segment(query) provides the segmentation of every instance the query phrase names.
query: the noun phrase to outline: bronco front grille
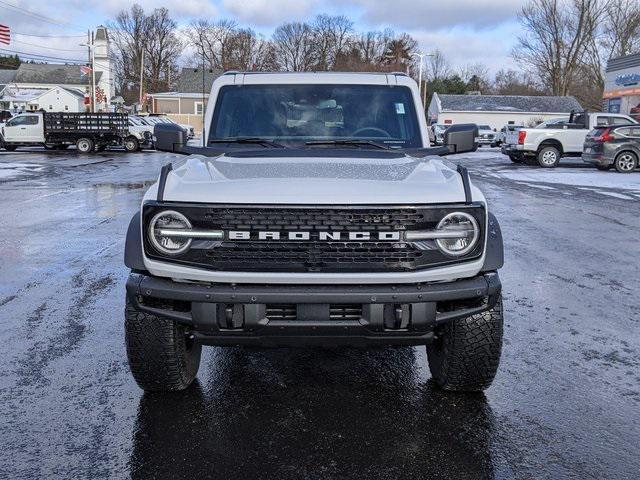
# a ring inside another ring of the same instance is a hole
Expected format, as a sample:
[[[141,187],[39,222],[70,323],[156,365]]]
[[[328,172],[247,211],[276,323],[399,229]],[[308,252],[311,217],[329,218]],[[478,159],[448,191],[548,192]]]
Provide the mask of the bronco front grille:
[[[150,258],[220,271],[287,272],[375,272],[410,271],[472,259],[481,255],[484,242],[482,237],[472,252],[461,258],[453,259],[440,252],[433,242],[408,242],[402,236],[389,240],[380,240],[382,232],[405,232],[434,229],[443,216],[455,210],[464,210],[476,217],[480,226],[485,224],[483,205],[466,205],[369,207],[275,206],[262,207],[236,206],[220,206],[151,202],[146,204],[143,213],[145,226],[161,210],[170,209],[179,211],[188,218],[194,229],[251,232],[247,239],[233,240],[226,236],[223,240],[194,240],[189,250],[180,255],[169,257],[162,255],[151,246],[147,235],[144,236],[145,250]],[[370,240],[361,241],[349,240],[347,232],[370,232]],[[281,232],[280,240],[258,239],[258,232]],[[290,240],[287,232],[309,232],[309,240]],[[345,232],[341,240],[322,239],[322,232]]]

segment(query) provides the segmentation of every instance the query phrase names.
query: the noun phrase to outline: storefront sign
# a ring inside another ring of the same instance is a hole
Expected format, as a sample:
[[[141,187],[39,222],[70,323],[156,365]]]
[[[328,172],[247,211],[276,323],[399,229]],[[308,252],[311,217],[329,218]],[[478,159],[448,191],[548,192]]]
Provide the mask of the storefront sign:
[[[627,74],[620,75],[615,78],[615,84],[621,86],[635,85],[640,83],[640,73],[631,73]]]

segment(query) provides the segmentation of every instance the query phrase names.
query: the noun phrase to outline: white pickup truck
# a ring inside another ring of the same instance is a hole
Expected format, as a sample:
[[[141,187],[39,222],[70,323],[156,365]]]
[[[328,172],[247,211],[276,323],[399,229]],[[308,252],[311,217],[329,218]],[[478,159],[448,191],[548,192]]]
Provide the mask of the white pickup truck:
[[[562,157],[581,156],[585,139],[589,131],[597,127],[638,123],[629,116],[602,112],[596,113],[581,112],[571,114],[569,122],[555,125],[542,124],[535,128],[522,128],[507,132],[506,140],[501,149],[502,153],[508,156],[515,163],[538,164],[542,167],[549,168],[557,167]]]

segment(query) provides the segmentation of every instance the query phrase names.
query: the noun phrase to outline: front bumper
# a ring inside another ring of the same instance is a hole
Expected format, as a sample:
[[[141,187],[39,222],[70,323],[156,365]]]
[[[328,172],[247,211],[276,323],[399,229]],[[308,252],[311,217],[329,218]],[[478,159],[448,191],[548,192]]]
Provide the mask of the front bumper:
[[[496,271],[452,282],[391,285],[254,285],[186,283],[134,273],[129,276],[126,287],[129,301],[137,310],[170,318],[188,326],[195,339],[203,344],[216,345],[288,346],[311,345],[420,345],[428,343],[434,338],[434,329],[439,325],[484,311],[494,306],[501,289],[500,280]],[[286,306],[289,315],[275,318],[270,312]],[[331,312],[348,310],[351,314],[339,319]]]

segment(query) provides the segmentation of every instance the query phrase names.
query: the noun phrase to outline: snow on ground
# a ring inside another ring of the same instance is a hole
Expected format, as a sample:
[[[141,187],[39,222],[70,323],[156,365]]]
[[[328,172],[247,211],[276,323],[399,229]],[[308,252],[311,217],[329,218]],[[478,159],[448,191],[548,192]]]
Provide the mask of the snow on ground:
[[[612,171],[608,171],[602,172],[595,169],[591,170],[587,169],[579,171],[568,171],[561,168],[551,169],[545,169],[533,167],[519,170],[506,170],[486,171],[488,175],[504,178],[515,181],[530,183],[541,183],[603,188],[638,191],[640,192],[640,173],[622,174]]]

